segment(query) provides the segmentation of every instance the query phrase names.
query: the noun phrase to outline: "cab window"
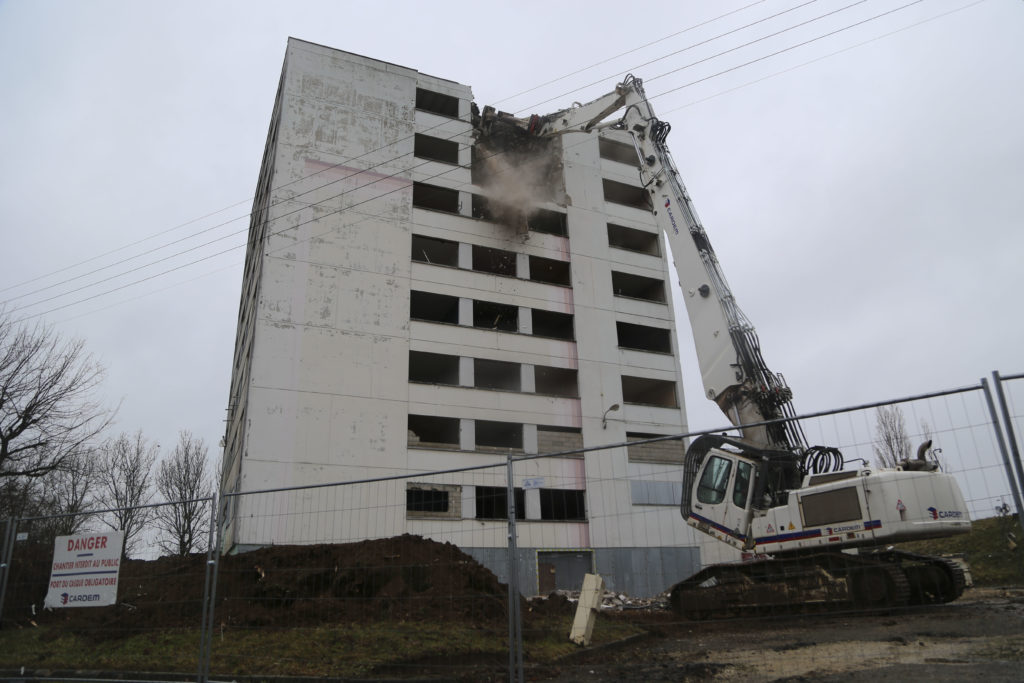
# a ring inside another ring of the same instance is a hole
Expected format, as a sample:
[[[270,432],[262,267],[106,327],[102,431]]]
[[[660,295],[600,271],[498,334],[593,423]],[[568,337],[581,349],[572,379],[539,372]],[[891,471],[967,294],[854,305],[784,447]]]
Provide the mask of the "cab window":
[[[732,500],[737,507],[746,508],[747,499],[750,486],[752,466],[749,462],[737,461],[737,471],[734,484]]]
[[[698,486],[697,495],[699,502],[711,505],[720,503],[725,499],[731,468],[731,460],[712,455],[705,467]]]

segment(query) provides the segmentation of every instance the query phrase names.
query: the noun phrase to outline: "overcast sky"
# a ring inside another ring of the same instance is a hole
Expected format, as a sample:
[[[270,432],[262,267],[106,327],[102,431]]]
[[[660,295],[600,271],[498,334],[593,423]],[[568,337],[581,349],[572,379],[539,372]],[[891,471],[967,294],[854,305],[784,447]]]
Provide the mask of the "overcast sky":
[[[546,113],[608,92],[627,70],[643,79],[657,114],[674,125],[668,141],[740,305],[758,328],[766,360],[793,386],[797,411],[808,412],[968,385],[993,371],[1022,372],[1024,253],[1024,4],[1018,0],[781,0],[714,2],[518,2],[72,2],[9,0],[0,3],[0,224],[4,233],[0,296],[12,317],[37,316],[65,335],[82,338],[108,371],[103,398],[120,409],[115,430],[141,430],[169,451],[180,428],[192,430],[217,454],[228,395],[247,221],[288,35],[399,64],[472,86],[477,102],[521,113]],[[718,427],[724,421],[711,403],[702,399],[693,353],[683,338],[680,344],[692,427]]]

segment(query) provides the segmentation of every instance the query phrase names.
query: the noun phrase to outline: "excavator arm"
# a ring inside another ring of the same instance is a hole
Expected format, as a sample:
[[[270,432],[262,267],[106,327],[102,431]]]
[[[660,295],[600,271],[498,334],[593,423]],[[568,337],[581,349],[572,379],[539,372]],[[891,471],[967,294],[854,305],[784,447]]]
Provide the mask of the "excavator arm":
[[[608,128],[626,131],[631,137],[637,153],[641,183],[650,196],[654,216],[668,240],[693,333],[700,370],[707,398],[716,402],[732,424],[740,428],[745,441],[756,447],[776,450],[803,451],[807,445],[798,423],[793,418],[792,394],[783,377],[769,370],[762,357],[755,329],[737,305],[715,253],[665,143],[671,125],[656,118],[639,79],[629,76],[611,92],[593,101],[544,116],[534,116],[519,125],[538,136],[593,132]],[[606,121],[610,115],[622,111],[618,118]]]

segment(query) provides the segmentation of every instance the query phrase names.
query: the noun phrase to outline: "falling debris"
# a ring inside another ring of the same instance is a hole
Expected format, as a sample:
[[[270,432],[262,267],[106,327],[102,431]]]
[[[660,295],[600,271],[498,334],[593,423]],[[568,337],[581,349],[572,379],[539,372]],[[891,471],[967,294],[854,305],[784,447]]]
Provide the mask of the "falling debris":
[[[508,113],[495,111],[494,107],[486,106],[481,116],[474,107],[473,125],[476,141],[473,165],[473,183],[483,190],[484,198],[474,209],[475,216],[508,226],[521,235],[527,234],[529,218],[547,201],[565,205],[564,183],[562,177],[561,148],[559,139],[534,137],[523,123]]]

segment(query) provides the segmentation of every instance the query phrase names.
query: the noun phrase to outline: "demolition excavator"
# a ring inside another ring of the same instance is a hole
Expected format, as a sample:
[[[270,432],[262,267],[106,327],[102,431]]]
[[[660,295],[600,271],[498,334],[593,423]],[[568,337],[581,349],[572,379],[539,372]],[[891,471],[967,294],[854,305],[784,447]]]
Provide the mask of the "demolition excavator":
[[[593,101],[547,115],[518,118],[485,107],[479,125],[527,139],[615,129],[629,136],[636,151],[640,180],[656,220],[670,245],[692,330],[705,391],[734,425],[740,436],[706,435],[695,439],[685,453],[681,513],[687,524],[741,551],[745,561],[711,565],[671,588],[670,603],[675,611],[693,619],[766,610],[889,606],[953,601],[964,591],[964,570],[952,560],[893,549],[893,543],[967,533],[972,526],[957,481],[926,456],[931,442],[920,445],[916,458],[907,458],[892,469],[876,469],[859,460],[850,468],[837,448],[808,445],[792,404],[792,392],[781,375],[768,370],[755,330],[738,306],[665,142],[671,125],[656,118],[639,79],[629,75],[613,91]]]

